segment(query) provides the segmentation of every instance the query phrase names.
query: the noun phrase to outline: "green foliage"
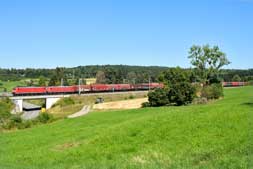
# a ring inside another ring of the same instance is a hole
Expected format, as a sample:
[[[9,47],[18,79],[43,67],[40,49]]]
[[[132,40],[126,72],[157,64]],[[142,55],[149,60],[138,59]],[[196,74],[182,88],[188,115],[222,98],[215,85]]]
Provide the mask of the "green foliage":
[[[250,82],[249,80],[249,85],[253,85],[253,80],[251,80]]]
[[[157,90],[152,93],[152,94],[148,96],[153,98],[149,99],[153,102],[152,103],[150,102],[151,107],[152,106],[161,106],[169,104],[180,105],[185,105],[191,103],[193,99],[195,96],[196,90],[194,86],[190,83],[190,72],[185,70],[178,67],[177,68],[173,68],[166,70],[168,71],[163,72],[159,79],[166,85],[164,89]]]
[[[205,86],[203,87],[202,92],[202,97],[204,97],[208,99],[220,99],[218,98],[223,97],[223,88],[221,84],[210,84],[212,85]]]
[[[67,78],[65,72],[65,68],[63,68],[57,67],[54,72],[53,75],[50,80],[48,85],[51,86],[57,86],[61,85],[68,86],[69,84],[67,80]]]
[[[67,105],[74,105],[75,103],[74,99],[70,97],[67,97],[60,99],[57,103],[53,105],[53,107],[58,106],[63,107]]]
[[[224,66],[230,64],[229,60],[227,59],[226,54],[221,51],[220,50],[218,46],[215,46],[211,47],[208,45],[201,46],[193,45],[190,49],[188,58],[191,60],[191,64],[196,68],[198,77],[201,79],[201,83],[205,84],[209,84],[210,83],[208,77],[213,74],[218,74],[220,69]]]
[[[105,74],[103,71],[98,71],[96,75],[96,83],[99,84],[105,84],[106,83],[106,79]]]
[[[129,98],[130,99],[134,99],[136,97],[134,95],[130,95]]]
[[[93,112],[83,117],[72,119],[66,119],[58,121],[49,125],[42,125],[26,130],[7,132],[0,134],[0,154],[1,152],[0,165],[0,169],[19,169],[23,168],[42,169],[65,169],[69,168],[82,169],[151,169],[240,169],[251,168],[250,163],[252,156],[253,125],[249,122],[253,119],[252,107],[253,91],[253,87],[249,87],[230,89],[225,89],[225,95],[224,99],[213,102],[203,105],[194,105],[179,107],[169,107],[149,108],[133,110],[125,110],[102,112]]]
[[[235,82],[241,82],[241,77],[237,74],[233,76],[232,81]]]
[[[21,123],[22,121],[21,117],[18,115],[12,115],[10,119],[10,121],[11,121],[15,123]]]
[[[168,91],[166,89],[162,89],[158,88],[158,89],[153,90],[155,91],[150,91],[148,94],[148,98],[150,106],[156,107],[160,106],[164,106],[168,104],[169,103],[168,96]]]
[[[26,86],[26,84],[24,80],[19,80],[21,81],[1,81],[1,82],[3,85],[1,87],[4,92],[5,90],[9,92],[11,92],[14,87],[19,86]],[[0,77],[1,79],[1,74]]]
[[[186,70],[179,68],[181,67],[176,67],[178,68],[171,68],[165,71],[160,75],[159,80],[165,84],[166,86],[170,87],[178,83],[185,82],[190,82],[189,72],[185,71]]]
[[[196,91],[195,87],[191,84],[186,82],[180,82],[182,83],[177,83],[171,87],[168,93],[168,98],[170,103],[175,104],[178,106],[183,105],[190,104],[193,100],[196,95]]]
[[[149,102],[145,102],[143,103],[142,104],[142,108],[148,107],[152,107],[151,106]]]
[[[160,74],[164,71],[171,68],[166,67],[150,66],[139,66],[117,65],[96,65],[92,66],[81,66],[73,68],[62,68],[64,73],[59,75],[64,77],[64,83],[77,84],[73,79],[86,78],[95,78],[98,71],[103,71],[105,74],[107,83],[122,83],[127,80],[127,82],[132,83],[141,83],[148,82],[150,77],[152,82],[157,82]],[[3,85],[9,91],[16,86],[22,86],[26,85],[22,80],[28,79],[32,79],[37,78],[41,76],[50,79],[54,79],[50,81],[52,85],[60,85],[60,80],[55,74],[57,69],[0,69],[0,80],[2,80]],[[220,70],[219,76],[225,81],[232,81],[233,75],[237,74],[241,77],[242,81],[248,81],[253,80],[253,69],[243,70],[237,70],[233,69],[229,70]],[[199,72],[196,68],[193,69],[194,73],[191,77],[191,82],[200,82],[201,80],[199,77]],[[185,69],[185,71],[189,71],[191,69]],[[7,82],[7,84],[4,83]]]
[[[46,82],[47,80],[44,76],[40,76],[39,79],[38,86],[46,86]]]
[[[11,101],[9,100],[11,99],[5,98],[1,99],[0,100],[0,126],[6,119],[10,118],[11,115],[10,112],[13,105]]]
[[[42,113],[40,113],[40,114],[37,118],[37,120],[41,123],[47,123],[52,121],[53,119],[53,118],[52,114],[50,114],[46,112]]]

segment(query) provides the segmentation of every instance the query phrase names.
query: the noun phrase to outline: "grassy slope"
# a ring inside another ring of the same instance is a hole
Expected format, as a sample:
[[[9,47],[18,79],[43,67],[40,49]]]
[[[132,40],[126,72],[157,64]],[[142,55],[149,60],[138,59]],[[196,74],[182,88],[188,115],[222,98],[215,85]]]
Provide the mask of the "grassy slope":
[[[51,124],[16,132],[0,134],[0,168],[7,169],[22,169],[26,168],[33,169],[42,168],[49,169],[64,168],[68,169],[89,168],[179,168],[232,168],[236,169],[243,168],[249,168],[250,163],[249,160],[252,156],[253,130],[252,125],[253,115],[253,87],[244,87],[246,88],[230,89],[226,90],[225,99],[206,105],[200,105],[180,107],[146,108],[147,109],[93,113],[83,117],[75,119],[67,119]]]

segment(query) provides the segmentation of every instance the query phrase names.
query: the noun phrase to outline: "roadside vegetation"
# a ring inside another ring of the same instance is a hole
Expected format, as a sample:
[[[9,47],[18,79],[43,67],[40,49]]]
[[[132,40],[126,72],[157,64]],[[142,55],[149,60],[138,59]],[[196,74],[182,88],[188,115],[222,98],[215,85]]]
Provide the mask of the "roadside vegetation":
[[[224,99],[214,101],[204,105],[177,106],[167,107],[147,108],[132,110],[100,112],[93,112],[83,117],[72,119],[67,119],[55,122],[48,125],[40,125],[30,129],[7,133],[0,134],[0,144],[5,146],[0,147],[0,154],[5,154],[0,156],[0,168],[9,169],[31,168],[36,169],[45,169],[49,168],[53,169],[74,168],[78,169],[89,168],[97,169],[102,168],[154,169],[152,168],[166,169],[170,168],[177,169],[185,168],[194,169],[206,168],[204,169],[219,168],[242,169],[253,167],[251,162],[253,149],[253,128],[252,124],[253,116],[252,111],[253,107],[253,86],[239,88],[225,89],[224,94]]]

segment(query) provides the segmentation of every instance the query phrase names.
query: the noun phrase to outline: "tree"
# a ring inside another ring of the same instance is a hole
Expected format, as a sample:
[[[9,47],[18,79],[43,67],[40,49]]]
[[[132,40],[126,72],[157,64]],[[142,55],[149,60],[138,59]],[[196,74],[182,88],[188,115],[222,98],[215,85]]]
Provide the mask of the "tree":
[[[33,86],[34,84],[34,83],[33,79],[29,79],[31,80],[26,81],[27,86]]]
[[[233,76],[232,81],[235,82],[240,82],[241,81],[241,77],[237,74]]]
[[[127,73],[127,80],[130,81],[128,82],[133,84],[137,83],[135,82],[137,77],[135,72],[131,72]]]
[[[52,76],[48,84],[48,86],[55,86],[60,85],[58,80],[55,74],[54,76]]]
[[[209,45],[199,46],[193,45],[190,49],[188,58],[191,60],[191,64],[197,69],[197,73],[201,80],[201,83],[205,84],[203,85],[209,84],[209,80],[208,77],[215,75],[213,74],[218,74],[221,68],[226,65],[230,64],[230,61],[227,59],[226,54],[221,51],[220,50],[218,46],[216,46],[210,47]]]
[[[39,78],[38,85],[41,86],[46,86],[46,78],[44,76],[40,76]]]
[[[96,83],[102,84],[106,83],[106,79],[105,74],[103,71],[98,71],[96,75]]]
[[[57,67],[53,75],[50,80],[48,85],[51,86],[67,85],[69,85],[67,79],[67,78],[64,73],[64,68],[61,68]]]
[[[163,82],[168,88],[169,86],[169,88],[178,83],[185,82],[190,82],[190,77],[188,72],[184,70],[179,67],[175,67],[177,68],[171,68],[164,72],[160,75],[159,80]]]

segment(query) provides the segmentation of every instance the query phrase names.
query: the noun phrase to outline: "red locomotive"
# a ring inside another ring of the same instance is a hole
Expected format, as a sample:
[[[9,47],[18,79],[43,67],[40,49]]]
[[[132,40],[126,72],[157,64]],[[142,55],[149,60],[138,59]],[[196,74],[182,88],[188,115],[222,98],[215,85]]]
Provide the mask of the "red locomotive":
[[[142,90],[151,90],[157,88],[163,88],[164,86],[163,84],[159,83],[145,83],[141,84],[134,84],[136,85],[128,84],[96,84],[88,85],[62,86],[58,86],[38,87],[17,87],[12,90],[13,95],[38,95],[57,94],[64,94],[83,93],[87,93],[106,92],[129,91]]]

